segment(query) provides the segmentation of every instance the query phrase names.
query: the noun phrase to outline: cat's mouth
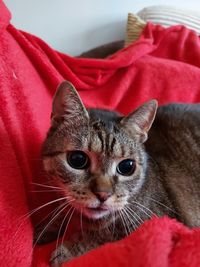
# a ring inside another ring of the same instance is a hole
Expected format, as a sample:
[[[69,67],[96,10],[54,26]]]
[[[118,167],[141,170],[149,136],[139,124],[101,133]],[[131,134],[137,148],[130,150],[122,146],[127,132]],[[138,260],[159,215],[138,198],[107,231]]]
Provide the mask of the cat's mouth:
[[[97,220],[98,219],[103,219],[101,218],[106,217],[111,213],[110,211],[107,207],[101,206],[97,206],[99,207],[86,207],[82,208],[82,211],[83,215],[89,218]]]

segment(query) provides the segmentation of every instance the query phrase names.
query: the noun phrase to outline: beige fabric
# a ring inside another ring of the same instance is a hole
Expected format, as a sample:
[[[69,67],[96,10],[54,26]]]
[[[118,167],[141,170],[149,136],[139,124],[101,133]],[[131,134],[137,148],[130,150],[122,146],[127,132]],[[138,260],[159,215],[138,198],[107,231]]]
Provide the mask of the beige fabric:
[[[159,5],[161,6],[153,6],[147,7],[138,12],[138,16],[145,21],[150,21],[154,23],[155,24],[160,24],[163,26],[168,27],[170,26],[180,24],[178,25],[183,25],[195,31],[199,34],[200,34],[200,12],[196,11],[192,11],[181,8],[176,8],[178,7]]]
[[[175,25],[183,25],[195,31],[200,35],[200,12],[188,10],[171,6],[160,5],[158,6],[152,6],[144,8],[135,15],[130,13],[128,15],[127,28],[125,42],[125,47],[138,39],[147,21],[151,21],[155,24],[159,24],[165,27],[169,27]]]
[[[146,24],[146,22],[144,21],[139,17],[138,16],[131,13],[128,14],[127,26],[125,40],[125,47],[127,46],[138,39]]]

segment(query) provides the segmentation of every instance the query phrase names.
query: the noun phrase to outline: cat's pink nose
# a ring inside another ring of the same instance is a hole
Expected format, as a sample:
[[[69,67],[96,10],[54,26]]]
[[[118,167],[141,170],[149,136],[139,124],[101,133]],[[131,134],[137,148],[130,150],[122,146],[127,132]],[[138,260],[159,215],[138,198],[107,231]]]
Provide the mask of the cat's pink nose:
[[[94,193],[100,201],[100,202],[104,202],[105,201],[111,196],[111,192],[107,192],[103,191],[104,192],[94,192]]]

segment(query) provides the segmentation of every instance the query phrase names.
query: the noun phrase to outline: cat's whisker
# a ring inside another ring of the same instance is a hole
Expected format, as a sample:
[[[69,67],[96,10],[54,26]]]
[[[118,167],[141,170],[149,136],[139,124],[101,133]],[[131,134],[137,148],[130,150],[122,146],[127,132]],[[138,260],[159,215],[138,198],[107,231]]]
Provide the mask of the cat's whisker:
[[[129,213],[133,215],[138,223],[139,223],[139,225],[145,221],[137,214],[138,213],[134,211],[131,207],[127,206],[126,207],[127,211],[129,211]]]
[[[134,213],[132,213],[134,212],[126,207],[123,209],[126,211],[129,216],[133,218],[133,222],[131,219],[131,224],[133,225],[134,231],[141,223],[142,222],[138,220],[136,216],[138,214]],[[137,224],[138,222],[138,226]]]
[[[45,221],[47,218],[51,216],[51,219],[53,215],[54,217],[54,214],[61,208],[59,207],[63,207],[63,204],[65,204],[64,202],[62,205],[56,208],[52,211],[49,212],[46,216],[42,218],[43,219],[39,221],[34,227],[35,231],[37,232],[38,227],[40,227],[41,223]]]
[[[151,218],[153,216],[158,217],[154,212],[145,206],[140,203],[136,201],[131,200],[131,203],[129,203],[130,206],[133,202],[134,203],[139,207],[142,212],[143,210],[143,214],[144,213],[149,217],[147,218]],[[144,209],[141,209],[142,208]]]
[[[172,212],[177,215],[179,215],[179,213],[178,213],[169,207],[159,201],[154,199],[154,198],[147,196],[145,197],[160,205],[164,207],[168,210]]]
[[[132,215],[128,212],[128,210],[124,208],[123,211],[127,218],[129,222],[133,227],[134,231],[137,227],[135,222],[136,218],[134,216],[130,216]],[[129,230],[129,235],[132,231],[129,226],[130,232]]]
[[[28,192],[37,193],[50,192],[59,192],[60,194],[60,190],[54,189],[50,189],[48,190],[31,190]]]
[[[59,210],[60,207],[56,208],[56,210],[54,210],[54,216],[53,214],[51,219],[43,229],[38,236],[35,242],[34,241],[33,249],[38,242],[46,230],[51,224],[62,212],[66,207],[66,203],[65,203],[64,207],[62,206],[63,207]],[[67,206],[69,206],[69,204],[68,202]]]
[[[151,214],[147,213],[150,212],[148,210],[146,211],[145,212],[144,208],[138,205],[139,210],[144,213],[147,217],[147,218],[151,219],[149,218],[152,218],[152,216],[159,217],[155,214]]]
[[[55,215],[58,210],[59,212],[59,208],[60,209],[64,206],[67,204],[65,203],[69,204],[73,201],[67,201],[63,203],[59,206],[49,213],[48,214],[48,215],[43,218],[39,223],[37,223],[35,227],[37,228],[38,224],[39,225],[44,221],[51,215],[51,218]]]
[[[75,208],[72,207],[73,209],[68,220],[64,233],[62,238],[61,243],[63,246],[65,236],[69,225],[75,211]]]
[[[61,191],[63,191],[63,189],[59,187],[55,186],[49,185],[38,183],[32,182],[31,184],[38,186],[44,187],[48,188],[57,189]]]
[[[113,224],[112,233],[112,237],[114,237],[115,230],[116,224],[116,211],[112,211],[112,226]]]
[[[25,214],[19,218],[19,224],[18,228],[15,233],[14,238],[15,238],[19,230],[28,218],[32,216],[35,213],[45,207],[52,204],[57,202],[60,201],[64,200],[68,200],[68,198],[66,197],[61,197],[63,198],[59,198],[55,200],[53,200],[40,206],[29,212]]]
[[[25,216],[25,220],[26,219],[28,218],[36,212],[45,207],[51,204],[58,202],[59,201],[66,200],[70,199],[66,196],[64,197],[62,197],[48,202],[40,206],[29,212],[21,217],[22,220]]]
[[[67,206],[63,206],[65,207],[63,208],[53,216],[53,217],[44,228],[37,238],[33,245],[32,251],[33,250],[34,250],[35,247],[38,242],[42,236],[45,232],[48,227],[52,224],[59,215],[60,214],[61,214],[66,207],[70,205],[68,204]]]
[[[106,228],[107,228],[109,232],[109,236],[110,234],[113,238],[114,232],[114,224],[113,211],[111,214],[112,220],[110,224],[108,224]]]
[[[59,229],[57,236],[56,246],[56,250],[58,247],[59,239],[62,229],[63,226],[65,222],[68,215],[73,208],[72,205],[69,210],[68,210],[61,223]]]
[[[121,221],[124,228],[124,230],[127,236],[127,234],[126,227],[125,227],[123,219],[121,215],[121,211],[120,210],[116,212],[119,214],[119,217]]]
[[[129,236],[132,231],[131,230],[130,224],[132,224],[132,221],[129,215],[129,213],[128,215],[125,209],[124,210],[123,208],[122,213],[124,217],[125,222],[128,229],[128,234]]]
[[[119,210],[119,214],[124,228],[126,236],[128,236],[128,234],[126,226],[123,215],[122,216],[122,212],[123,211]]]

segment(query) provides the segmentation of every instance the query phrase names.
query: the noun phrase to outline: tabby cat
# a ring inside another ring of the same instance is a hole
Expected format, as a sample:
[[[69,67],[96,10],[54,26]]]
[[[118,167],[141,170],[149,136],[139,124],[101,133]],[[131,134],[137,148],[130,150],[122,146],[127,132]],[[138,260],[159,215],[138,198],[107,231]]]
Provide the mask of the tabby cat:
[[[200,108],[200,104],[171,104],[157,108],[157,100],[151,100],[126,116],[111,111],[96,109],[86,109],[72,84],[65,81],[60,84],[53,100],[52,117],[51,116],[52,125],[45,140],[42,153],[45,170],[50,174],[52,183],[55,187],[60,188],[60,197],[66,198],[59,204],[64,208],[61,213],[68,226],[72,217],[76,217],[82,228],[69,240],[62,243],[53,253],[50,261],[52,266],[57,266],[102,244],[122,238],[138,227],[143,221],[153,216],[167,215],[176,218],[191,227],[200,226]]]

